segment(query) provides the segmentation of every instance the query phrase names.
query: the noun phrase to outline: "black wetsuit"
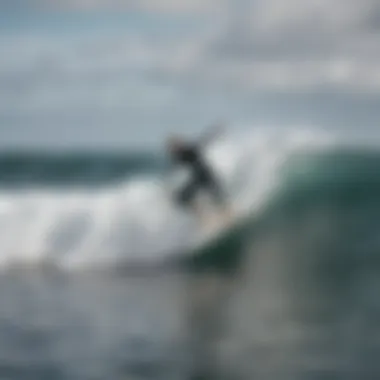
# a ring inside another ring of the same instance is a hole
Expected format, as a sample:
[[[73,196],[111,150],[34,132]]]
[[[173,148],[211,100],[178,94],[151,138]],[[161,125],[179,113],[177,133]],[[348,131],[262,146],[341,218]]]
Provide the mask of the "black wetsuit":
[[[214,199],[217,203],[223,203],[223,197],[221,188],[211,168],[208,166],[203,157],[199,147],[190,144],[183,147],[171,155],[174,162],[187,167],[190,169],[191,177],[188,183],[180,189],[177,195],[177,201],[184,206],[189,206],[200,191],[204,190],[212,195]]]

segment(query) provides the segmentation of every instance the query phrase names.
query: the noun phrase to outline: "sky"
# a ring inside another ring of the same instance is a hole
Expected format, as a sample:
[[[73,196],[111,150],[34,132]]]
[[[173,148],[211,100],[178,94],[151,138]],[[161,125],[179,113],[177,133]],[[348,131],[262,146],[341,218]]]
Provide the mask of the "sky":
[[[208,124],[221,120],[236,128],[315,126],[347,133],[371,134],[377,130],[380,116],[380,3],[376,0],[80,0],[0,0],[0,147],[54,148],[99,147],[122,148],[156,146],[170,133],[198,134]]]

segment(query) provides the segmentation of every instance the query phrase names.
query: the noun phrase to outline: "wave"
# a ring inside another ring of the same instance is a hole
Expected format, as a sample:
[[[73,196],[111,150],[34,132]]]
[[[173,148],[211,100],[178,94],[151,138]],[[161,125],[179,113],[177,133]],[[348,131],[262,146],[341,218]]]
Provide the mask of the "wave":
[[[139,152],[64,152],[58,153],[46,152],[42,153],[34,152],[5,151],[0,153],[0,188],[41,187],[57,187],[68,186],[85,187],[105,185],[119,182],[134,175],[145,173],[153,173],[159,171],[165,165],[162,155],[153,153]]]
[[[170,199],[167,187],[161,176],[138,170],[139,177],[128,174],[128,178],[99,187],[47,187],[25,186],[9,189],[3,188],[0,192],[0,266],[4,267],[15,262],[31,263],[50,262],[60,267],[72,269],[85,266],[121,263],[137,263],[144,265],[169,261],[190,248],[199,236],[197,226],[189,215],[174,207]],[[368,244],[380,244],[374,218],[378,213],[380,205],[380,173],[378,169],[380,162],[380,153],[375,150],[342,147],[327,135],[311,131],[275,132],[257,131],[249,134],[226,138],[211,147],[207,154],[228,192],[234,207],[242,212],[257,213],[259,225],[278,229],[282,221],[307,212],[312,216],[310,224],[321,223],[331,228],[331,221],[320,217],[322,210],[352,210],[352,205],[356,205],[357,220],[363,220],[361,231],[366,231]],[[144,167],[153,168],[151,158],[143,157]]]

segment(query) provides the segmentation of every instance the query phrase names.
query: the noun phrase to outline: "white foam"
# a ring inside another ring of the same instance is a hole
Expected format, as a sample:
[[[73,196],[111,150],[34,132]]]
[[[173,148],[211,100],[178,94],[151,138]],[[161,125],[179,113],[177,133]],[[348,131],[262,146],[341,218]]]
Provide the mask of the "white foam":
[[[120,260],[128,262],[142,262],[160,260],[182,251],[197,239],[197,230],[191,218],[174,208],[165,189],[160,182],[151,178],[139,178],[108,189],[88,190],[32,190],[15,193],[0,191],[0,267],[18,261],[32,263],[48,260],[62,267],[71,268],[100,263],[112,263]],[[223,139],[209,149],[208,156],[229,192],[235,207],[242,212],[264,204],[267,197],[275,186],[278,179],[278,170],[286,158],[296,150],[327,146],[330,140],[326,135],[308,130],[285,132],[280,136],[277,130],[258,129],[252,132]]]

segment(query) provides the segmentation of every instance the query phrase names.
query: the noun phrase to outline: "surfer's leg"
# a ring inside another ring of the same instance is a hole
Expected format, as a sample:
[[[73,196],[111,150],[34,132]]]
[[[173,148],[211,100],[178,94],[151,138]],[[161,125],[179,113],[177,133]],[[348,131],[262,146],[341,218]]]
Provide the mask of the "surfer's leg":
[[[225,192],[220,183],[214,178],[210,178],[207,184],[207,190],[212,198],[213,202],[217,209],[217,214],[219,218],[221,217],[224,222],[230,221],[233,217],[233,211],[230,204],[227,199]]]
[[[176,200],[179,205],[183,207],[194,207],[194,202],[196,194],[198,190],[198,185],[195,181],[191,181],[188,183],[177,193]]]
[[[186,186],[181,189],[177,195],[177,200],[178,204],[186,210],[189,211],[195,215],[198,221],[202,225],[207,226],[209,225],[208,216],[204,211],[204,210],[199,203],[197,197],[199,193],[203,188],[203,184],[197,178],[193,178]]]
[[[224,192],[221,187],[220,184],[213,180],[212,182],[211,180],[210,187],[211,191],[214,197],[214,200],[220,205],[224,205],[225,203],[225,197]]]
[[[226,197],[223,189],[220,183],[213,177],[215,176],[211,176],[206,180],[208,181],[204,184],[207,190],[212,197],[213,200],[215,204],[219,207],[224,208],[226,205]]]

